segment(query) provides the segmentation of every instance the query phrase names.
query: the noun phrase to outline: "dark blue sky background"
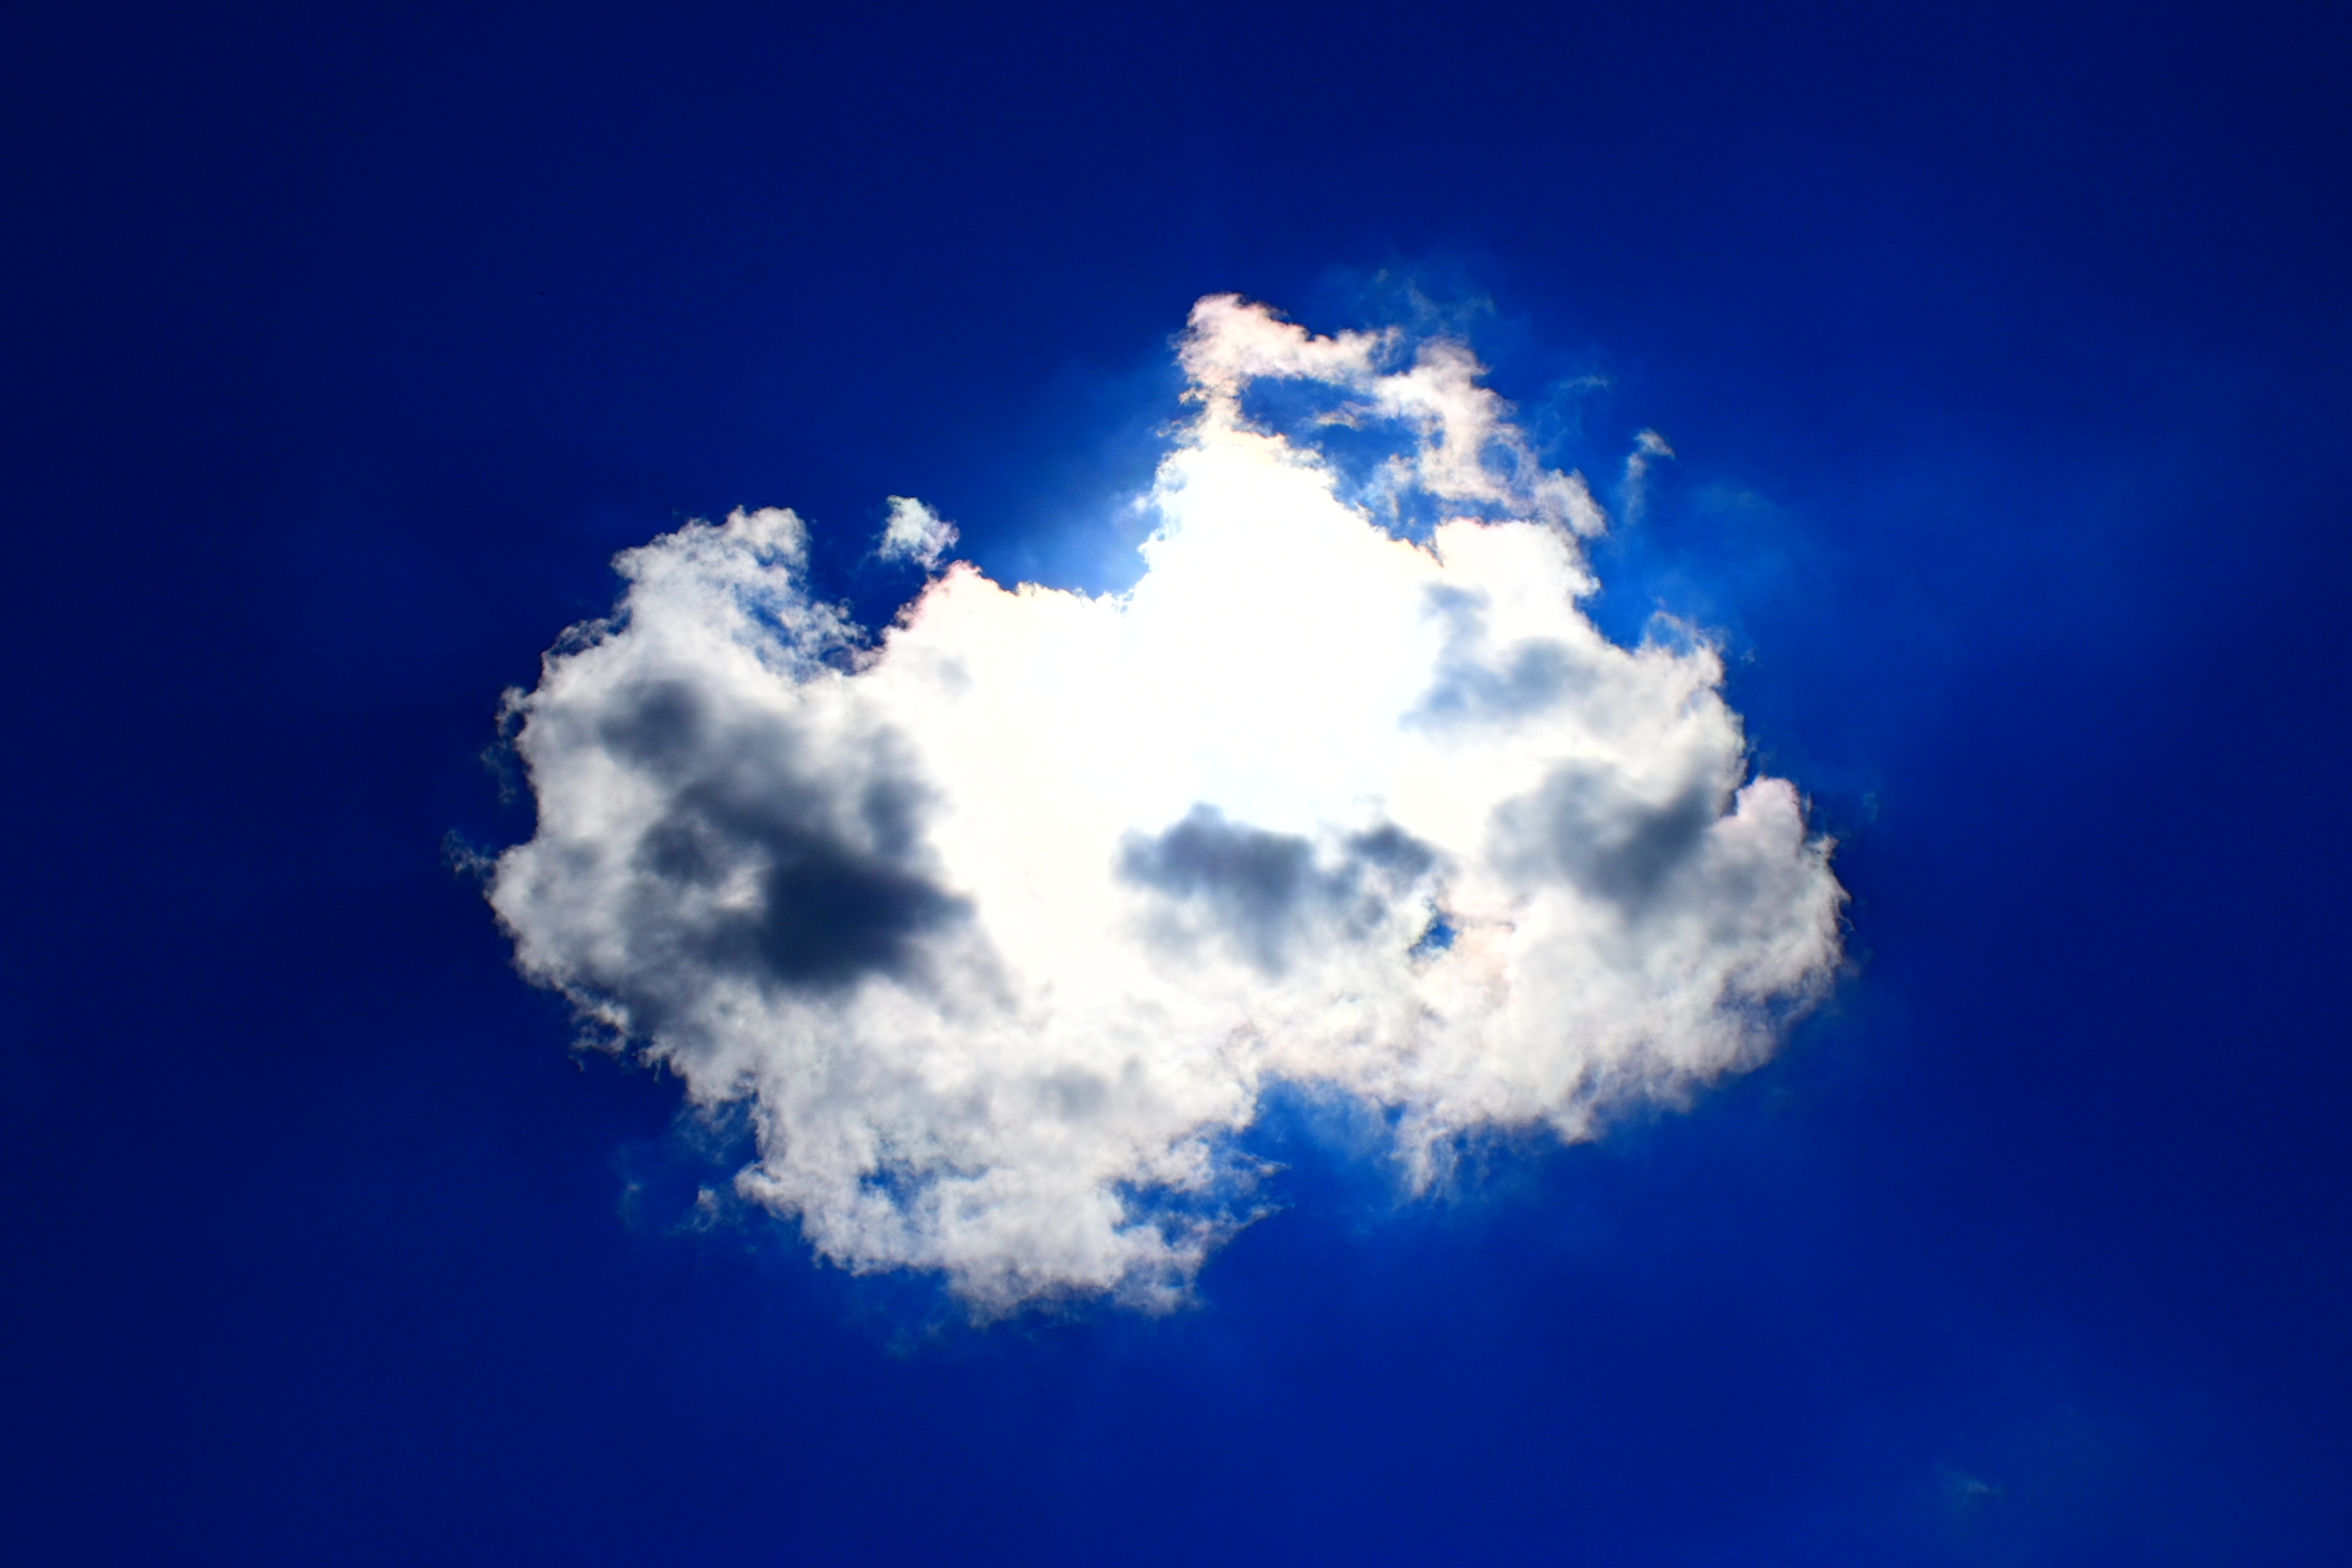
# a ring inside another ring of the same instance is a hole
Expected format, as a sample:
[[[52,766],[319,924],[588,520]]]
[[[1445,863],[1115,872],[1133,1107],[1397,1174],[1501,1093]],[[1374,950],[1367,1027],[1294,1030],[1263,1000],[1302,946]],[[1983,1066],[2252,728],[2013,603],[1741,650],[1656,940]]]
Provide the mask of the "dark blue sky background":
[[[2137,1563],[2340,1562],[2347,1530],[2347,1250],[2344,621],[2352,295],[2347,25],[2326,7],[1559,8],[1358,5],[926,11],[423,7],[295,13],[52,5],[11,21],[5,72],[5,1516],[26,1562]],[[1289,1202],[1209,1266],[1196,1311],[961,1326],[929,1287],[816,1269],[790,1237],[680,1229],[703,1159],[673,1132],[674,1084],[568,1049],[561,1005],[521,984],[479,895],[442,863],[444,834],[499,845],[530,831],[479,763],[501,691],[614,590],[607,557],[688,515],[789,503],[814,521],[824,585],[880,615],[912,584],[855,564],[894,492],[932,501],[1000,577],[1114,584],[1175,387],[1167,342],[1201,293],[1241,289],[1322,329],[1394,319],[1409,283],[1464,317],[1498,385],[1598,479],[1646,425],[1675,441],[1644,517],[1601,547],[1603,623],[1628,636],[1660,605],[1717,631],[1761,761],[1810,788],[1852,892],[1858,973],[1769,1068],[1593,1147],[1507,1151],[1457,1200],[1401,1210],[1313,1106],[1280,1106],[1256,1135]]]

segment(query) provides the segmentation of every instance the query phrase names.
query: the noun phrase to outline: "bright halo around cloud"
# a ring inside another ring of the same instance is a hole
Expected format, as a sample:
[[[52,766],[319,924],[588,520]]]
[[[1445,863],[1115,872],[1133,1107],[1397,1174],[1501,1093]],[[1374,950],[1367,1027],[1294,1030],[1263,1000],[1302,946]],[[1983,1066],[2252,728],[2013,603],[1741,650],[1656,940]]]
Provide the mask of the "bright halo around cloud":
[[[1426,1188],[1465,1137],[1538,1128],[1585,1139],[1613,1106],[1665,1100],[1764,1058],[1786,1022],[1823,993],[1840,958],[1841,888],[1789,782],[1754,775],[1711,647],[1611,643],[1578,606],[1595,586],[1580,543],[1606,523],[1580,476],[1545,468],[1463,344],[1391,332],[1314,336],[1263,307],[1222,295],[1196,305],[1180,347],[1193,411],[1158,472],[1145,575],[1127,594],[1088,597],[947,567],[876,643],[806,591],[803,522],[777,509],[690,524],[617,558],[628,586],[614,616],[567,633],[509,713],[539,810],[536,837],[498,858],[489,895],[527,975],[561,991],[611,1043],[672,1068],[701,1106],[749,1100],[759,1147],[737,1190],[799,1224],[818,1253],[852,1269],[935,1269],[982,1315],[1091,1294],[1158,1309],[1181,1300],[1208,1254],[1256,1208],[1256,1170],[1234,1142],[1278,1081],[1348,1095],[1389,1112],[1408,1185]],[[884,550],[936,568],[956,534],[919,500],[893,497]],[[1300,432],[1262,423],[1244,404],[1272,392],[1321,399]],[[1341,463],[1315,437],[1343,431],[1374,460]]]

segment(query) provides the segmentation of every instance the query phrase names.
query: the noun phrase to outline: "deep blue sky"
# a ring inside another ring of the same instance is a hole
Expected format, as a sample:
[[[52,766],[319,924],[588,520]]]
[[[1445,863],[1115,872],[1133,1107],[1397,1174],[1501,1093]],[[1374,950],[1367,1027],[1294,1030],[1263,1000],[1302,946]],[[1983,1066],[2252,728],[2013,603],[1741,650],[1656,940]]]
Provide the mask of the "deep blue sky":
[[[1567,8],[1359,5],[884,13],[423,6],[295,15],[75,5],[16,17],[0,69],[5,143],[6,903],[5,1508],[16,1555],[37,1562],[2125,1563],[2338,1562],[2347,1531],[2347,1212],[2343,674],[2352,313],[2347,26],[2322,8]],[[682,1232],[698,1157],[673,1133],[674,1084],[568,1050],[561,1005],[520,983],[478,893],[443,865],[444,835],[509,843],[530,830],[479,763],[499,700],[563,626],[609,604],[611,552],[734,504],[793,504],[814,521],[826,585],[880,614],[908,584],[853,565],[894,492],[934,502],[997,574],[1102,586],[1122,570],[1116,500],[1148,476],[1175,387],[1167,342],[1197,295],[1238,289],[1323,329],[1391,319],[1410,284],[1463,316],[1501,386],[1599,479],[1646,425],[1675,442],[1646,516],[1600,550],[1603,622],[1629,635],[1661,604],[1721,635],[1760,760],[1811,789],[1852,893],[1858,973],[1769,1068],[1593,1147],[1505,1152],[1459,1201],[1401,1210],[1308,1107],[1283,1107],[1259,1132],[1290,1203],[1210,1265],[1195,1311],[961,1327],[929,1288],[818,1269],[787,1235]]]

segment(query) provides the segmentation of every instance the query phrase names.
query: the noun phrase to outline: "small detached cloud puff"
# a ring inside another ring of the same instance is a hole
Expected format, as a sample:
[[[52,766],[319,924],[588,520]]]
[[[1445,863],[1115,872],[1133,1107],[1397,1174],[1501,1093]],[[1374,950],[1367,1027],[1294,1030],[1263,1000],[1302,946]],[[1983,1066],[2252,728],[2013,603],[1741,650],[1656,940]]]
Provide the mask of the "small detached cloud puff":
[[[698,1104],[749,1100],[759,1144],[739,1192],[797,1221],[818,1253],[852,1269],[933,1269],[982,1314],[1099,1294],[1152,1309],[1180,1301],[1208,1254],[1246,1217],[1253,1167],[1234,1143],[1278,1081],[1343,1093],[1390,1111],[1409,1184],[1426,1187],[1465,1136],[1538,1127],[1584,1139],[1614,1105],[1664,1100],[1761,1059],[1839,963],[1842,891],[1790,784],[1754,775],[1710,647],[1612,645],[1578,608],[1595,585],[1580,543],[1606,523],[1580,476],[1544,468],[1464,345],[1386,332],[1313,336],[1263,307],[1222,295],[1200,302],[1179,345],[1193,411],[1158,472],[1145,575],[1126,594],[1087,597],[948,566],[875,646],[805,589],[803,524],[780,509],[693,523],[617,558],[627,588],[613,617],[572,629],[510,705],[539,814],[536,837],[498,858],[489,894],[528,976],[558,989],[616,1041],[676,1070]],[[1339,400],[1322,424],[1391,432],[1385,482],[1412,488],[1443,520],[1413,540],[1379,527],[1314,443],[1252,418],[1252,391],[1286,384]],[[955,532],[920,501],[893,497],[881,552],[936,570]]]
[[[877,552],[882,559],[909,561],[929,571],[937,569],[946,552],[959,540],[959,530],[921,501],[911,498],[895,496],[888,498],[888,513]]]

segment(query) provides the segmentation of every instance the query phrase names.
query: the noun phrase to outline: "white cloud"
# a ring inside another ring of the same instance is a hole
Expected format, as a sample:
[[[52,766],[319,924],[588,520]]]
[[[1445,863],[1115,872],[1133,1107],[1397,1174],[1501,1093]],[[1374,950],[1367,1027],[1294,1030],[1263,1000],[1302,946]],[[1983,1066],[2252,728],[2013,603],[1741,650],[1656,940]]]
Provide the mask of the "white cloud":
[[[959,540],[958,529],[919,500],[909,497],[888,497],[888,514],[877,552],[883,558],[910,561],[927,570],[935,570],[945,553]]]
[[[1646,503],[1646,477],[1653,459],[1662,457],[1672,460],[1676,455],[1664,437],[1654,429],[1643,429],[1637,434],[1633,449],[1628,456],[1624,469],[1622,491],[1624,506],[1629,521],[1638,519]]]
[[[1612,645],[1577,608],[1595,585],[1579,542],[1604,522],[1580,476],[1545,469],[1462,345],[1373,332],[1316,338],[1259,307],[1221,296],[1200,303],[1180,347],[1196,410],[1159,471],[1146,574],[1128,594],[1093,598],[949,568],[875,647],[805,591],[801,520],[773,509],[690,525],[618,558],[628,586],[615,616],[569,633],[514,710],[540,817],[536,837],[499,858],[490,895],[526,972],[678,1074],[697,1102],[751,1101],[760,1150],[739,1191],[799,1221],[817,1251],[847,1268],[939,1269],[982,1312],[1070,1294],[1171,1303],[1248,1207],[1252,1173],[1232,1146],[1275,1081],[1313,1084],[1392,1109],[1409,1182],[1434,1182],[1464,1136],[1541,1126],[1580,1139],[1615,1104],[1664,1099],[1763,1058],[1786,1016],[1822,991],[1839,956],[1840,888],[1788,782],[1753,776],[1710,647]],[[1313,447],[1252,422],[1244,395],[1268,379],[1317,384],[1349,401],[1332,418],[1401,434],[1387,471],[1450,514],[1419,542],[1378,528]],[[952,533],[927,507],[894,497],[887,546],[932,564]]]

